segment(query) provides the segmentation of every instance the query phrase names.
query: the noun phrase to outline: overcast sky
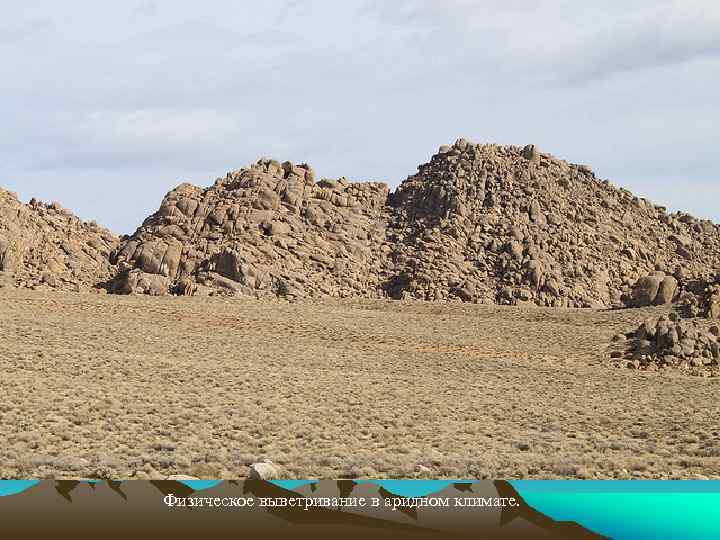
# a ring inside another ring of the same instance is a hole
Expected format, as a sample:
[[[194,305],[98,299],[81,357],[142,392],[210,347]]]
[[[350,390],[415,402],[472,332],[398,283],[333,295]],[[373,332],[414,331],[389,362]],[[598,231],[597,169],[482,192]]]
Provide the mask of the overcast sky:
[[[716,0],[582,2],[578,1],[454,0],[142,1],[36,1],[25,3],[2,0],[0,27],[0,185],[18,192],[22,199],[57,200],[85,219],[94,219],[119,233],[129,233],[157,208],[163,195],[184,179],[205,187],[217,177],[265,156],[311,163],[319,176],[385,181],[395,187],[441,146],[462,136],[474,141],[524,145],[530,143],[571,162],[589,164],[598,175],[662,204],[720,222],[720,3]]]

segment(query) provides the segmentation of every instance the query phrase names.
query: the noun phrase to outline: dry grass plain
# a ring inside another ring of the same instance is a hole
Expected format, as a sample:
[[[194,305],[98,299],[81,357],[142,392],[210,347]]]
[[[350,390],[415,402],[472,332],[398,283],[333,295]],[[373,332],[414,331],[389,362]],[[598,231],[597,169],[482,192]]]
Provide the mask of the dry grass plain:
[[[279,465],[285,478],[702,478],[720,478],[720,380],[667,372],[651,373],[612,368],[604,352],[613,334],[629,330],[655,310],[594,311],[360,300],[295,303],[238,298],[123,297],[0,288],[0,478],[163,478],[177,473],[206,478],[243,478],[250,463],[266,458]]]

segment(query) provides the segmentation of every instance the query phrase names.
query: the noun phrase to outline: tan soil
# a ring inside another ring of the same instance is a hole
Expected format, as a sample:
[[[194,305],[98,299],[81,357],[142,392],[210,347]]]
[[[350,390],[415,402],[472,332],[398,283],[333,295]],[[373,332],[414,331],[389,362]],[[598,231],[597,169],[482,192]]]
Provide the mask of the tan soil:
[[[244,477],[251,463],[266,457],[280,466],[283,477],[519,478],[584,477],[720,478],[719,378],[692,377],[676,372],[650,373],[611,368],[604,352],[613,334],[632,329],[648,316],[663,313],[666,308],[601,311],[359,300],[294,303],[235,298],[105,296],[93,294],[3,289],[0,301],[0,477],[65,477],[164,478],[173,474],[230,478]]]

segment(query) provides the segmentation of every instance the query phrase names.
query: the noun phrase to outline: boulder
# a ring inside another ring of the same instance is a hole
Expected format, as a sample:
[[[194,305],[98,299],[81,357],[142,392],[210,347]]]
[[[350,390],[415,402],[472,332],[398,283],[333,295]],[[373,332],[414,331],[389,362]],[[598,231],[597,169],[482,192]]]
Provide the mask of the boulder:
[[[653,305],[658,294],[660,286],[664,279],[665,278],[658,275],[648,275],[637,280],[633,288],[632,295],[632,305],[636,307],[641,307]]]
[[[653,301],[654,305],[672,304],[678,285],[677,279],[672,276],[665,276],[660,283],[657,293]]]
[[[525,159],[532,161],[537,161],[539,158],[539,153],[536,146],[533,144],[527,144],[523,149],[522,154]]]
[[[279,478],[279,470],[273,463],[269,461],[254,463],[249,466],[248,479],[253,480],[275,480]]]
[[[153,296],[163,296],[169,294],[170,281],[167,277],[157,274],[151,274],[138,269],[124,271],[115,281],[111,292],[118,294],[143,294]]]

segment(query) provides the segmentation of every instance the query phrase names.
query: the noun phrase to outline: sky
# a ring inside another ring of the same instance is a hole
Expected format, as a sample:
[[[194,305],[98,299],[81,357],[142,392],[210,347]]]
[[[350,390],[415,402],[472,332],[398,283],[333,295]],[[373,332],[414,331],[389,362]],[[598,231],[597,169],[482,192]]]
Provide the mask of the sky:
[[[716,0],[649,1],[391,0],[205,1],[36,1],[24,3],[0,0],[0,186],[17,192],[21,199],[57,200],[86,220],[94,219],[118,233],[130,233],[158,207],[164,194],[183,181],[207,187],[218,177],[264,157],[310,163],[319,177],[383,181],[395,187],[440,147],[462,137],[478,143],[533,144],[559,158],[591,166],[596,175],[668,207],[720,222],[720,3]]]

